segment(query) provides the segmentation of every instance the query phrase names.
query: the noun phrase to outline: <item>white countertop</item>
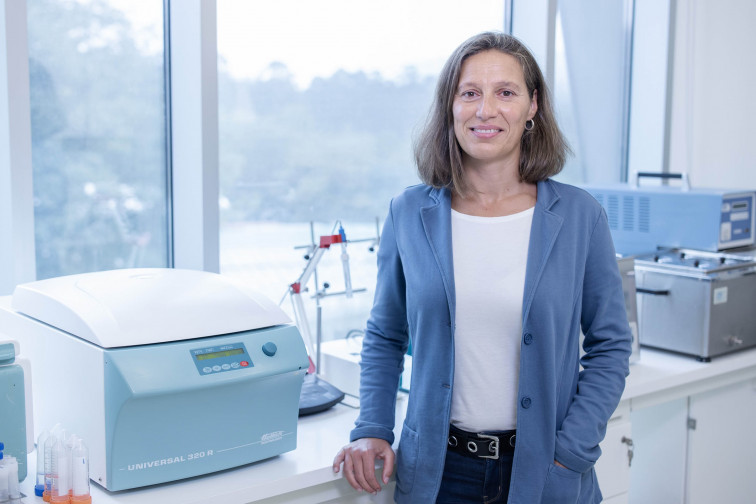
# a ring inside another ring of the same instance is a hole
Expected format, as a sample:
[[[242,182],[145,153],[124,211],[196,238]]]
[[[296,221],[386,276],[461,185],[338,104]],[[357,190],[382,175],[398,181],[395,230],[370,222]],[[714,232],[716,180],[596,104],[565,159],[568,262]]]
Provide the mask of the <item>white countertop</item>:
[[[622,398],[623,400],[630,399],[634,409],[651,405],[756,377],[756,348],[711,358],[711,362],[699,362],[695,358],[641,347],[640,361],[630,366],[630,372]]]
[[[332,460],[339,448],[348,442],[348,436],[359,411],[340,404],[326,412],[301,418],[298,425],[297,449],[267,460],[213,474],[147,488],[111,493],[92,483],[92,495],[94,504],[139,504],[181,502],[185,504],[213,503],[242,504],[261,501],[288,493],[342,480],[341,473],[334,474],[331,468]],[[714,358],[708,363],[700,363],[693,358],[642,348],[640,361],[632,365],[622,400],[629,400],[633,409],[647,406],[738,381],[756,378],[756,349]],[[42,499],[33,496],[35,457],[32,453],[29,459],[29,476],[22,484],[22,492],[30,496],[24,499],[25,504],[42,503]],[[397,440],[407,401],[405,394],[399,394],[396,427]]]

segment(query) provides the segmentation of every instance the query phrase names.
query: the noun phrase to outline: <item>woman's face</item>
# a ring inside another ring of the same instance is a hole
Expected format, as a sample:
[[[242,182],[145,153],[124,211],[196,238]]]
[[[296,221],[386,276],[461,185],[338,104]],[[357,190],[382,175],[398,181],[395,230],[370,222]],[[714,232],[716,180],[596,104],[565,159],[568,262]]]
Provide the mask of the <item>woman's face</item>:
[[[514,57],[496,50],[488,50],[469,57],[462,64],[459,82],[453,101],[453,117],[455,134],[463,153],[463,164],[468,166],[472,163],[487,163],[511,160],[519,167],[520,143],[527,120],[535,116],[537,109],[537,96],[535,92],[530,100],[521,65]]]

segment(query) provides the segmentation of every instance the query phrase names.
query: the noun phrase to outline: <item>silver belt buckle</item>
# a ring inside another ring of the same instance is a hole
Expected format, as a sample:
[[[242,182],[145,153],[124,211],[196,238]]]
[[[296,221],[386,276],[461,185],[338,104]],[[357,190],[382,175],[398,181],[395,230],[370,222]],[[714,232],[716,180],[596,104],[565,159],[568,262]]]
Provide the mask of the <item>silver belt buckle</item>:
[[[499,438],[495,436],[482,434],[478,434],[479,438],[489,439],[492,441],[489,445],[489,453],[493,448],[494,455],[479,455],[480,458],[495,459],[499,459]]]

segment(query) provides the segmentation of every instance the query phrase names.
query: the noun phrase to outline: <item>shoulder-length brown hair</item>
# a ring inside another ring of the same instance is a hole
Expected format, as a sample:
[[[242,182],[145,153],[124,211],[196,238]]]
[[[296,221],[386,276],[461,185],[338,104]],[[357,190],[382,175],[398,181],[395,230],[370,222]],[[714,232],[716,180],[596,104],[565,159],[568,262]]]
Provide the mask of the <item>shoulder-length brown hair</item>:
[[[463,195],[468,188],[463,175],[462,154],[454,132],[452,106],[459,82],[462,64],[468,57],[487,50],[497,50],[515,57],[522,67],[529,98],[537,89],[537,112],[534,118],[534,128],[525,131],[522,137],[519,172],[522,181],[533,183],[544,180],[559,173],[564,165],[569,149],[555,119],[547,86],[536,60],[527,48],[515,37],[500,32],[484,32],[469,39],[460,45],[448,59],[439,77],[433,102],[427,123],[414,144],[414,152],[419,175],[423,182],[434,187],[448,187]]]

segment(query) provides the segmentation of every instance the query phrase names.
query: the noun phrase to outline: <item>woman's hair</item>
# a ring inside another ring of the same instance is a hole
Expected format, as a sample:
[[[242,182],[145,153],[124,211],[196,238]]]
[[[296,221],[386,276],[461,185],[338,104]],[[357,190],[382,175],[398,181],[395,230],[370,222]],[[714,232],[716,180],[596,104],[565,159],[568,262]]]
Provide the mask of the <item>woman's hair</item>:
[[[420,178],[426,184],[435,187],[448,187],[464,195],[468,188],[463,175],[462,153],[454,132],[452,107],[460,76],[462,64],[468,57],[487,50],[496,50],[515,57],[522,68],[529,96],[532,101],[534,91],[537,91],[537,108],[533,129],[525,131],[522,137],[519,172],[522,181],[533,183],[544,180],[560,172],[570,151],[566,141],[558,127],[552,108],[549,92],[538,64],[528,49],[515,37],[500,32],[484,32],[469,39],[459,46],[448,59],[439,77],[434,99],[427,122],[414,145],[414,153]]]

